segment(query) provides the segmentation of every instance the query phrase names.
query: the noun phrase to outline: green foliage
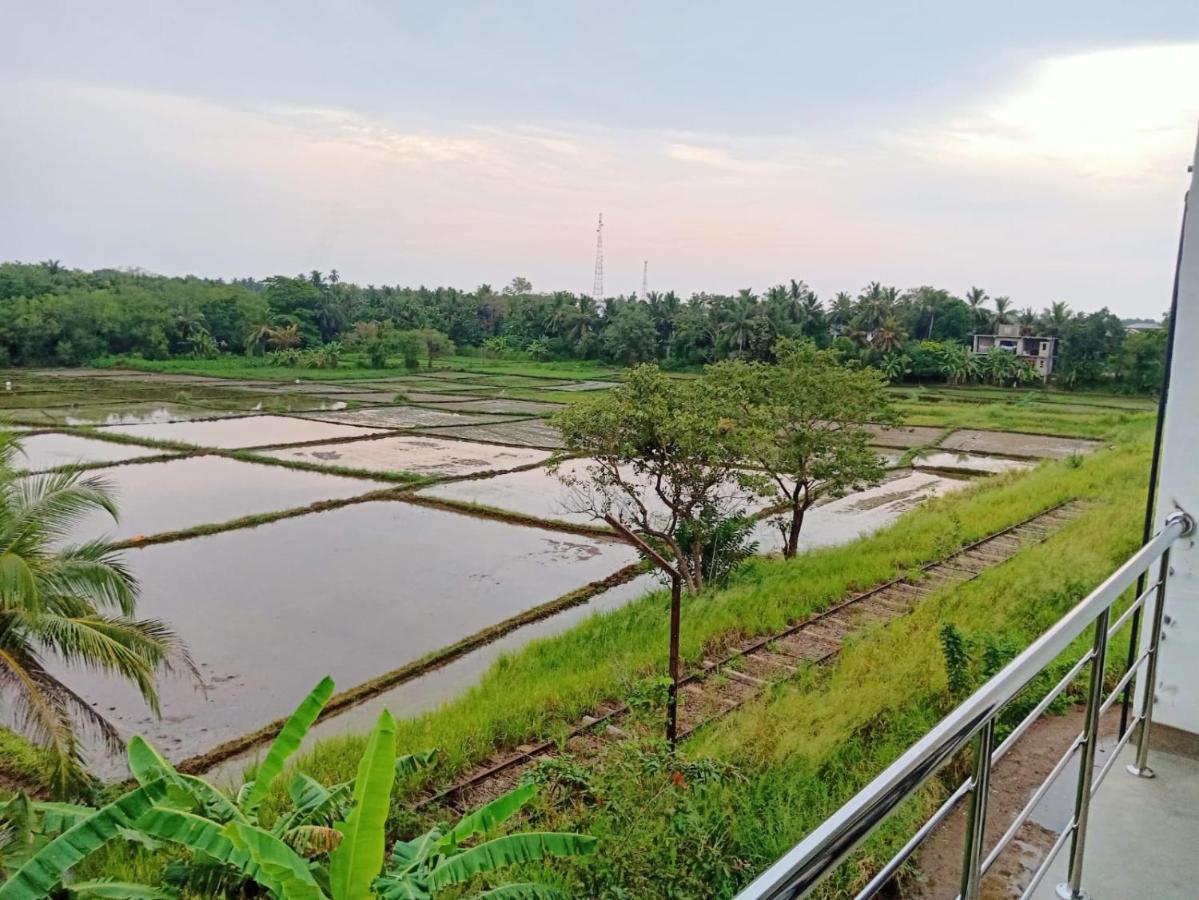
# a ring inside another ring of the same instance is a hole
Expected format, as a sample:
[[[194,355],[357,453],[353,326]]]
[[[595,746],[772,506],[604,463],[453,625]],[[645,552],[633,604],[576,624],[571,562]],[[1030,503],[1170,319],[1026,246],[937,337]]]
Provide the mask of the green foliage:
[[[377,721],[360,762],[355,783],[353,808],[346,820],[335,826],[343,837],[329,857],[331,891],[336,900],[362,900],[369,897],[372,883],[381,870],[384,857],[385,826],[395,772],[395,720],[385,709]]]
[[[96,709],[84,702],[49,670],[44,657],[55,656],[63,663],[118,675],[134,683],[152,710],[157,711],[156,676],[174,663],[192,671],[190,660],[175,635],[161,621],[136,619],[137,584],[118,554],[101,541],[63,545],[62,540],[83,517],[96,512],[116,516],[116,508],[108,483],[100,476],[86,476],[72,470],[17,479],[12,463],[19,445],[0,432],[0,610],[0,690],[4,702],[14,711],[21,733],[47,752],[53,789],[60,797],[81,791],[88,782],[75,729],[80,722],[93,729],[112,746],[120,746],[115,730]]]
[[[0,900],[38,900],[48,895],[71,867],[109,841],[119,836],[122,829],[133,828],[135,821],[166,795],[167,783],[164,779],[141,786],[76,822],[36,851],[0,887]]]
[[[704,508],[696,518],[681,521],[676,533],[680,547],[686,557],[694,560],[698,557],[704,584],[708,586],[724,586],[741,565],[756,554],[759,544],[752,536],[757,520],[738,511],[723,516],[718,509]]]
[[[314,723],[333,693],[335,683],[326,676],[301,703],[288,719],[276,737],[260,765],[242,802],[243,809],[248,812],[255,811],[277,778],[282,774],[286,761],[299,747],[303,738]]]
[[[663,676],[655,676],[638,680],[629,691],[626,696],[626,701],[630,708],[640,711],[663,708],[668,699],[670,689],[673,683],[669,677]]]
[[[947,622],[941,626],[940,637],[950,697],[960,700],[970,693],[974,685],[970,670],[970,661],[967,643],[961,632],[954,624]]]
[[[162,277],[139,271],[77,271],[51,261],[36,264],[0,263],[0,299],[8,313],[0,338],[0,364],[79,365],[107,355],[149,360],[212,358],[213,354],[301,351],[340,341],[354,345],[363,327],[385,328],[393,335],[435,333],[441,337],[398,346],[371,340],[359,344],[373,368],[386,368],[389,355],[402,355],[409,366],[449,355],[455,347],[493,359],[599,358],[622,366],[655,361],[670,369],[693,368],[722,359],[770,361],[779,338],[809,339],[824,349],[832,345],[854,361],[883,368],[890,379],[946,380],[952,385],[975,379],[1005,384],[1031,375],[1025,370],[983,372],[966,358],[972,333],[993,331],[997,322],[1015,320],[1032,333],[1058,337],[1060,383],[1072,388],[1104,384],[1127,391],[1156,391],[1164,341],[1151,335],[1125,336],[1122,323],[1108,311],[1073,314],[1065,303],[1054,303],[1037,316],[1027,309],[1014,315],[1010,300],[973,287],[960,298],[941,288],[922,286],[903,291],[872,281],[855,295],[845,292],[823,301],[803,282],[793,279],[757,294],[745,288],[732,295],[698,293],[684,299],[672,292],[597,300],[587,295],[535,292],[526,281],[497,293],[488,284],[471,291],[442,287],[361,286],[342,282],[335,272],[227,283],[212,279]],[[927,344],[945,348],[941,365],[929,365]]]
[[[593,854],[596,846],[596,838],[571,833],[531,832],[494,837],[468,847],[461,846],[479,837],[487,837],[536,797],[539,786],[530,781],[473,812],[445,831],[435,828],[412,840],[398,841],[393,845],[387,870],[374,884],[381,898],[429,898],[439,890],[468,882],[501,869],[555,857],[570,857]],[[507,896],[555,896],[548,888],[533,883],[507,886]],[[485,892],[478,897],[506,896],[502,893]]]
[[[822,496],[837,496],[880,483],[884,473],[883,461],[870,443],[875,438],[870,428],[898,421],[882,378],[876,371],[844,364],[835,350],[818,350],[811,342],[783,339],[774,347],[775,364],[747,363],[736,359],[711,366],[702,389],[723,400],[729,416],[734,416],[744,455],[766,474],[765,483],[774,504],[784,505],[787,511],[776,520],[784,536],[784,555],[795,556],[806,511]]]
[[[690,592],[699,591],[707,581],[702,549],[710,545],[706,531],[731,515],[759,479],[740,468],[745,456],[743,436],[746,431],[725,398],[700,379],[674,379],[652,364],[633,368],[622,385],[577,402],[554,415],[552,422],[561,430],[564,450],[553,458],[551,468],[571,491],[578,509],[599,518],[612,517],[626,529],[658,542]],[[562,468],[562,463],[572,456],[587,457],[581,471]]]

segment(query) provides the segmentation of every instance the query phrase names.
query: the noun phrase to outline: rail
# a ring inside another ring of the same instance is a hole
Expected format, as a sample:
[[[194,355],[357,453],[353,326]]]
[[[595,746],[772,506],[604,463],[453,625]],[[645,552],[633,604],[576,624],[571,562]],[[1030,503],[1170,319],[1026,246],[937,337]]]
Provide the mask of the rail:
[[[1169,517],[1160,531],[1098,587],[815,830],[738,894],[738,900],[780,900],[805,896],[948,761],[973,742],[975,746],[973,775],[961,784],[855,898],[861,900],[875,896],[963,798],[968,798],[960,897],[964,900],[979,900],[981,881],[1055,780],[1078,754],[1079,762],[1073,814],[1021,897],[1031,897],[1068,841],[1070,845],[1068,881],[1057,887],[1058,897],[1080,900],[1086,896],[1081,885],[1090,801],[1127,742],[1139,731],[1136,762],[1127,769],[1136,776],[1153,777],[1147,759],[1158,653],[1161,637],[1170,548],[1177,539],[1192,535],[1196,523],[1187,513],[1179,511]],[[987,806],[991,768],[1085,668],[1089,674],[1084,728],[994,846],[985,853]],[[995,726],[1001,711],[1090,627],[1093,631],[1091,646],[1005,739],[996,747]],[[1110,693],[1103,693],[1108,640],[1156,593],[1148,639]],[[1101,771],[1095,775],[1094,764],[1100,717],[1135,678],[1140,682],[1141,705]],[[1157,579],[1138,595],[1113,624],[1111,607],[1159,559]]]

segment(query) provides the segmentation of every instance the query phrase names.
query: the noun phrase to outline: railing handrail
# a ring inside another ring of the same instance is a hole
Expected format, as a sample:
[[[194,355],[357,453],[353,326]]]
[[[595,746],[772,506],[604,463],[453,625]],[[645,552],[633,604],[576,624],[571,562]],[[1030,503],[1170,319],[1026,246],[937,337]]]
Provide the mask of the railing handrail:
[[[758,877],[738,895],[738,900],[751,900],[800,897],[810,890],[933,774],[958,752],[1042,671],[1107,610],[1177,538],[1190,534],[1195,523],[1181,510],[1167,518],[1162,530],[1027,648],[950,713],[842,807]]]

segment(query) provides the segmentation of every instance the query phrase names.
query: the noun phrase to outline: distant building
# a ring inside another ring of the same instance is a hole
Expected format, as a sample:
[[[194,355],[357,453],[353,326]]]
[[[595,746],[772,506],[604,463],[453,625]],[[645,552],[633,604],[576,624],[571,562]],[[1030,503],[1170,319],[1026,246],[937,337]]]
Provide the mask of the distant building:
[[[1133,333],[1159,331],[1163,327],[1161,323],[1150,320],[1127,320],[1123,322],[1126,332]]]
[[[984,354],[996,348],[1015,354],[1017,358],[1031,365],[1038,370],[1043,380],[1047,380],[1052,373],[1057,339],[1053,337],[1021,335],[1020,326],[1012,324],[999,324],[997,328],[998,334],[975,334],[973,340],[973,353]]]

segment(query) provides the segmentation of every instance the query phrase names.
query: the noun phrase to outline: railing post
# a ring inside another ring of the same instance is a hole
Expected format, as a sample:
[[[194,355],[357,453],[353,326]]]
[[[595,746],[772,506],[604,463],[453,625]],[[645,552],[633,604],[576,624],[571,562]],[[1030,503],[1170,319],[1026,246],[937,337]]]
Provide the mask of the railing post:
[[[979,900],[981,893],[982,870],[981,866],[984,855],[984,845],[991,764],[994,740],[994,719],[989,717],[978,734],[972,789],[967,814],[966,834],[961,881],[961,900]]]
[[[1081,887],[1084,857],[1100,714],[1103,698],[1107,637],[1110,620],[1110,605],[1099,614],[1095,622],[1083,742],[1079,756],[1079,769],[1073,819],[1073,829],[1067,881],[1056,886],[1056,895],[1063,900],[1084,900],[1090,896]]]
[[[1127,766],[1125,770],[1141,778],[1152,778],[1156,775],[1147,764],[1157,676],[1157,665],[1159,654],[1166,598],[1166,584],[1170,569],[1169,563],[1170,553],[1168,548],[1162,555],[1159,570],[1154,612],[1151,626],[1144,677],[1141,719],[1135,763]]]

